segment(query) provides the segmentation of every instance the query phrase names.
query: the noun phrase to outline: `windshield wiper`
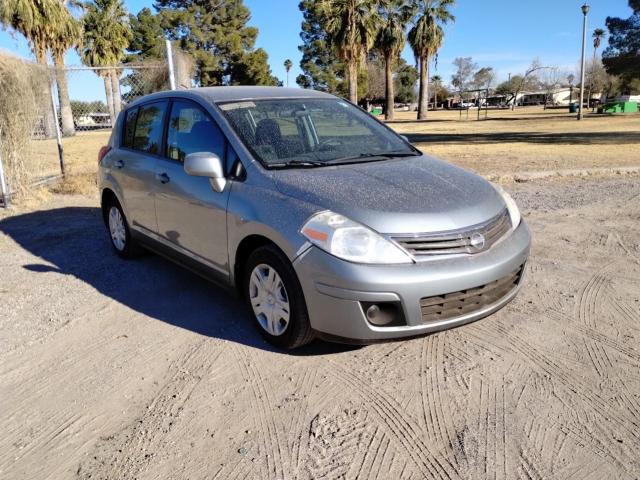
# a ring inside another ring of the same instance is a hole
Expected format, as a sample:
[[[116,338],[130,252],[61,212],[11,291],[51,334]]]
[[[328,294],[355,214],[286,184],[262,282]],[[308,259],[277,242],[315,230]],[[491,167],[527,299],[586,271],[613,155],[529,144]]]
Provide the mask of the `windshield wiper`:
[[[300,167],[319,167],[327,165],[326,162],[311,160],[299,160],[295,159],[286,162],[272,163],[267,164],[269,168],[277,168]]]
[[[350,163],[369,162],[385,160],[396,158],[415,156],[419,156],[421,154],[414,152],[408,152],[405,151],[401,152],[392,152],[370,153],[362,153],[358,155],[337,158],[325,162],[328,164],[341,164]]]

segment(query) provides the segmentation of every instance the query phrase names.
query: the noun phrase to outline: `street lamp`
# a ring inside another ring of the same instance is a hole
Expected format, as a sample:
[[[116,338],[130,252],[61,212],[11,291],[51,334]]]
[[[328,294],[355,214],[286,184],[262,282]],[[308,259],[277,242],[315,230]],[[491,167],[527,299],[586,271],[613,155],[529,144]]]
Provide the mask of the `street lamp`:
[[[583,39],[582,44],[581,67],[581,75],[580,96],[580,100],[578,114],[577,119],[580,120],[583,118],[584,89],[585,77],[585,63],[586,43],[587,21],[587,17],[590,7],[586,2],[581,8],[583,15]]]

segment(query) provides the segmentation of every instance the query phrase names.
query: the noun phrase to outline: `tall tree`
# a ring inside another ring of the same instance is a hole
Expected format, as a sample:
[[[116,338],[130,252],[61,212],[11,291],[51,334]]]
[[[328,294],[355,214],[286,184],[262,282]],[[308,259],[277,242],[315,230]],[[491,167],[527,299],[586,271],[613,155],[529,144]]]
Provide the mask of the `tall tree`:
[[[156,0],[154,4],[159,13],[161,24],[166,36],[195,59],[197,81],[200,86],[235,84],[274,84],[278,81],[271,74],[268,64],[268,56],[263,49],[254,49],[258,28],[248,26],[251,16],[250,12],[242,0]]]
[[[429,63],[432,57],[437,55],[437,52],[442,45],[444,37],[443,25],[451,21],[456,21],[450,10],[455,4],[455,0],[420,0],[418,18],[409,34],[409,42],[419,64],[420,76],[418,119],[427,119],[429,92]]]
[[[286,59],[288,60],[285,60],[284,65],[286,73],[286,86],[289,87],[289,73],[293,65],[292,61],[290,59]]]
[[[415,4],[406,0],[381,0],[380,5],[379,14],[382,21],[375,40],[375,46],[382,54],[384,59],[385,73],[385,97],[386,101],[385,116],[386,120],[393,120],[394,116],[394,104],[395,100],[393,74],[393,70],[406,43],[406,38],[405,29],[407,24],[413,17],[415,13]]]
[[[322,14],[326,30],[329,35],[331,45],[342,60],[347,64],[349,85],[349,100],[356,104],[358,100],[358,71],[361,62],[373,43],[377,25],[376,0],[327,0],[323,3],[324,9]]]
[[[606,35],[605,30],[600,28],[596,28],[592,34],[594,51],[593,54],[593,59],[590,68],[593,70],[598,65],[601,63],[596,61],[597,56],[597,52],[600,46],[602,41]],[[589,82],[589,86],[587,99],[588,103],[590,103],[593,90],[594,86],[593,81],[595,76],[595,71],[592,71],[590,76]]]
[[[130,14],[129,21],[133,34],[129,45],[127,49],[130,53],[125,60],[129,61],[138,61],[148,59],[160,59],[166,56],[165,38],[159,15],[154,15],[150,8],[146,7],[139,11],[136,15]]]
[[[431,82],[434,88],[434,106],[436,110],[438,107],[438,95],[440,91],[442,88],[442,77],[439,75],[435,75],[431,77]]]
[[[345,64],[338,59],[331,48],[329,36],[325,28],[323,16],[324,4],[315,0],[303,0],[298,4],[303,16],[300,36],[303,42],[298,48],[302,54],[300,65],[302,72],[296,79],[296,83],[303,88],[310,88],[331,93],[337,93],[341,90],[345,75]]]
[[[456,68],[456,72],[452,75],[451,84],[461,93],[473,86],[473,82],[474,74],[478,68],[478,65],[473,61],[471,57],[459,57],[454,59],[453,64]]]
[[[418,72],[414,66],[408,65],[404,59],[400,58],[399,61],[399,65],[396,71],[395,80],[396,101],[404,103],[410,103],[414,102],[416,97],[415,90],[416,83],[418,79]]]
[[[84,36],[82,45],[79,53],[84,64],[94,67],[113,67],[95,71],[103,78],[108,107],[113,123],[121,108],[121,99],[119,85],[119,76],[116,67],[125,57],[125,50],[129,45],[132,38],[132,33],[127,12],[122,0],[93,0],[85,5],[85,14],[83,18],[84,28]]]
[[[611,17],[606,18],[606,25],[609,31],[609,37],[608,46],[603,53],[603,62],[609,74],[620,76],[623,89],[631,92],[634,81],[639,84],[640,76],[640,0],[629,0],[629,6],[633,12],[632,16],[626,19]]]
[[[68,85],[65,67],[64,58],[66,52],[70,49],[78,46],[82,36],[82,23],[73,17],[67,9],[66,19],[59,24],[52,39],[51,46],[51,50],[56,70],[56,79],[63,135],[68,136],[75,135],[75,129],[68,89]]]

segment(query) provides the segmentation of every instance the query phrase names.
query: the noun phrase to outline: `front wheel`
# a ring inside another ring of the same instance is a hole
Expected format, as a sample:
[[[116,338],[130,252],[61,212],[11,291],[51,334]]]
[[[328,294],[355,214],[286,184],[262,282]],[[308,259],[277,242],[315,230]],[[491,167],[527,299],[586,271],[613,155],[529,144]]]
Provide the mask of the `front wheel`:
[[[250,256],[245,267],[244,278],[244,292],[246,300],[253,313],[254,320],[259,331],[267,341],[281,348],[290,349],[302,346],[312,341],[315,335],[311,327],[302,290],[294,270],[289,261],[277,248],[270,246],[265,246],[257,249]]]

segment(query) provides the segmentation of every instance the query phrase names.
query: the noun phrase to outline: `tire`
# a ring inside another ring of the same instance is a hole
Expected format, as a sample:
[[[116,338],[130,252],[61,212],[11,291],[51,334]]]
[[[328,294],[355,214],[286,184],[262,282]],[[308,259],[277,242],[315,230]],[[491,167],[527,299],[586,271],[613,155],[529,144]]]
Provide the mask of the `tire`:
[[[104,207],[104,217],[111,244],[116,254],[122,258],[129,259],[137,257],[142,253],[142,250],[133,238],[132,238],[128,222],[121,206],[117,199],[108,200]]]
[[[266,245],[253,251],[246,262],[243,277],[243,295],[247,303],[257,329],[268,342],[282,349],[292,349],[300,347],[312,341],[314,337],[314,332],[310,324],[306,304],[302,290],[296,274],[288,258],[278,249],[274,246]],[[284,322],[285,312],[288,312],[288,319]],[[271,271],[275,273],[274,277],[270,277]]]

